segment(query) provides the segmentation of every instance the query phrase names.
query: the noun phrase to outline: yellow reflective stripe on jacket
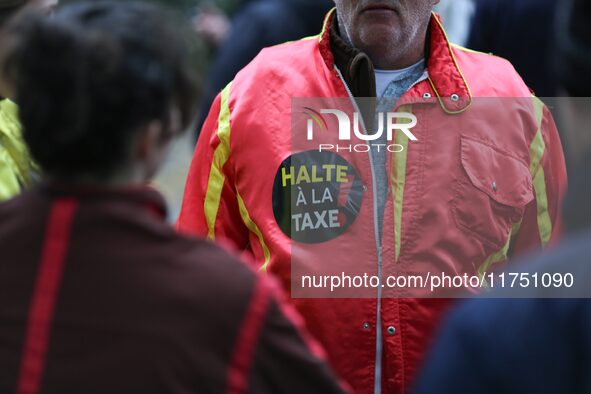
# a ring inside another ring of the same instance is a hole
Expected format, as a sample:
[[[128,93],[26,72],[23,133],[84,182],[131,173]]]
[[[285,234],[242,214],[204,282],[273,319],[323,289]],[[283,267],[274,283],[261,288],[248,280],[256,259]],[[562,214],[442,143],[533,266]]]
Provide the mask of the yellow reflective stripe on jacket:
[[[395,260],[398,261],[400,255],[401,247],[402,216],[403,206],[403,201],[405,186],[409,139],[406,134],[399,132],[395,134],[395,143],[403,146],[404,150],[401,152],[393,154],[392,159],[391,183],[394,211],[394,219],[395,255]],[[398,110],[402,112],[412,113],[412,108],[409,106],[403,106]]]
[[[490,255],[478,269],[477,272],[479,279],[483,279],[487,272],[493,265],[507,260],[508,256],[509,250],[514,239],[519,232],[521,225],[521,221],[512,226],[511,232],[509,234],[508,239],[506,243],[501,250]],[[485,280],[483,283],[488,287],[488,285]]]
[[[220,112],[218,118],[218,123],[217,136],[219,140],[219,144],[215,150],[212,161],[204,205],[204,209],[208,230],[208,240],[215,240],[215,226],[221,202],[221,198],[224,185],[226,179],[223,169],[229,159],[231,151],[230,144],[231,129],[230,122],[230,117],[231,113],[229,105],[229,100],[231,91],[232,83],[229,83],[221,93]],[[270,252],[265,242],[261,231],[251,218],[241,196],[236,192],[237,200],[241,217],[248,229],[258,237],[265,259],[265,263],[261,270],[266,271],[270,258]]]
[[[213,159],[211,165],[207,191],[205,196],[204,209],[208,230],[207,238],[210,240],[215,240],[215,225],[220,205],[222,192],[225,181],[225,177],[223,169],[230,156],[230,132],[231,134],[229,100],[232,82],[226,86],[226,87],[221,93],[221,98],[220,111],[218,119],[218,123],[217,136],[220,142],[214,152]]]
[[[236,193],[239,207],[239,210],[243,221],[249,230],[250,231],[257,236],[263,252],[264,256],[264,264],[261,268],[261,272],[266,272],[270,261],[270,253],[268,248],[264,240],[262,233],[256,223],[252,220],[244,202],[244,201],[238,192]]]
[[[548,202],[546,188],[545,172],[541,164],[542,158],[545,152],[545,144],[542,132],[543,115],[545,106],[543,102],[536,97],[533,97],[533,101],[535,117],[538,127],[536,134],[530,146],[530,168],[537,204],[537,220],[540,236],[541,244],[543,248],[550,242],[552,231],[552,223],[548,208]]]

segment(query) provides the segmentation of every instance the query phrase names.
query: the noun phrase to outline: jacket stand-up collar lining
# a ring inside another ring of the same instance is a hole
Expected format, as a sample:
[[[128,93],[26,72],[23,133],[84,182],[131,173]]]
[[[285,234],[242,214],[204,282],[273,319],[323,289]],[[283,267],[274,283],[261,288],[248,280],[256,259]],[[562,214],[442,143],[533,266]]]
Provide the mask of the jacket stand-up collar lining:
[[[448,39],[439,17],[436,13],[432,13],[428,35],[427,69],[429,76],[428,80],[439,101],[442,108],[447,114],[455,114],[463,112],[469,107],[472,97],[469,87],[455,57],[453,49]],[[356,97],[375,97],[375,78],[373,74],[374,68],[366,54],[350,46],[338,36],[338,26],[336,18],[336,10],[334,7],[327,15],[319,41],[319,49],[326,65],[332,71],[336,65],[343,74],[352,91]],[[370,89],[366,86],[370,84]]]
[[[335,16],[329,26],[330,43],[331,51],[335,64],[341,72],[354,97],[376,97],[376,84],[373,64],[368,55],[347,43],[341,38],[337,19]]]

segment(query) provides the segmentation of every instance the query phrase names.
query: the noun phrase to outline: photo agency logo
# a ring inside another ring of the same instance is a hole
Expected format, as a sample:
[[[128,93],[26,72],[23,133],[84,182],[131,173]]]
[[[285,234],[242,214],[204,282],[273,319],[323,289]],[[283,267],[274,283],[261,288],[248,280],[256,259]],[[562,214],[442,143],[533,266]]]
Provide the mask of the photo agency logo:
[[[352,118],[344,111],[337,109],[322,109],[318,111],[308,107],[304,107],[304,114],[308,116],[307,125],[307,141],[314,141],[316,137],[315,130],[325,133],[329,133],[329,123],[326,116],[331,115],[336,119],[338,126],[338,143],[319,143],[318,152],[328,151],[339,152],[354,152],[361,153],[376,150],[380,151],[385,150],[392,153],[398,153],[404,151],[404,146],[394,142],[395,132],[401,132],[411,141],[418,141],[417,137],[411,131],[418,123],[417,117],[411,113],[405,112],[380,112],[376,113],[377,129],[374,133],[364,133],[365,127],[362,116],[359,112],[354,112]],[[353,136],[362,142],[356,144],[352,143]],[[384,133],[386,137],[384,142]]]

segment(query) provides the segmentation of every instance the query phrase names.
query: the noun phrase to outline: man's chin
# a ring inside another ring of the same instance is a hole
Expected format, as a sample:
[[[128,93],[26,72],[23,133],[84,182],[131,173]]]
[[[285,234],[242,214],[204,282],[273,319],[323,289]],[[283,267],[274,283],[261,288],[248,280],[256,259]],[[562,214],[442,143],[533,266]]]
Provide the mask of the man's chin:
[[[390,41],[392,37],[396,37],[400,34],[401,24],[399,19],[390,17],[391,18],[378,18],[365,21],[358,27],[359,35],[363,41],[368,42],[372,41],[377,42]]]
[[[372,28],[361,32],[358,49],[363,50],[366,48],[378,49],[379,48],[391,48],[395,47],[397,42],[399,42],[400,32],[399,30],[390,26],[385,27],[373,26]]]

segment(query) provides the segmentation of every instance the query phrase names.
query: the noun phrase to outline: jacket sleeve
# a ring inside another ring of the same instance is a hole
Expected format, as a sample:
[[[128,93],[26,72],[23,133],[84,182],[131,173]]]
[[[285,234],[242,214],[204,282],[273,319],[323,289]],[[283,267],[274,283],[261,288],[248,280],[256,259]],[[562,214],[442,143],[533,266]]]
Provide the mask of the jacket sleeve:
[[[248,248],[248,231],[242,219],[234,184],[234,178],[230,145],[231,125],[230,97],[231,83],[216,98],[204,125],[196,148],[186,184],[181,212],[176,227],[183,232],[221,242],[232,248],[242,251]]]
[[[345,393],[349,390],[344,383],[339,381],[336,376],[328,365],[324,351],[305,330],[303,321],[293,308],[285,302],[284,297],[275,281],[265,279],[270,297],[268,311],[263,323],[257,348],[254,354],[252,367],[250,371],[248,392],[253,394],[276,393],[297,394],[301,393],[320,394]]]
[[[545,105],[538,99],[534,97],[534,110],[538,129],[530,145],[530,170],[533,182],[534,199],[526,208],[524,217],[519,227],[514,229],[515,233],[511,251],[511,255],[517,255],[531,250],[542,249],[558,240],[563,230],[562,225],[562,204],[567,186],[567,178],[565,160],[562,146],[556,126],[551,113]]]

